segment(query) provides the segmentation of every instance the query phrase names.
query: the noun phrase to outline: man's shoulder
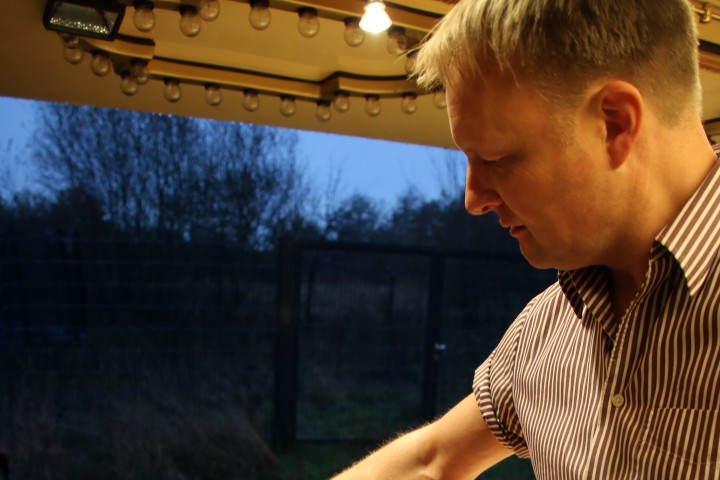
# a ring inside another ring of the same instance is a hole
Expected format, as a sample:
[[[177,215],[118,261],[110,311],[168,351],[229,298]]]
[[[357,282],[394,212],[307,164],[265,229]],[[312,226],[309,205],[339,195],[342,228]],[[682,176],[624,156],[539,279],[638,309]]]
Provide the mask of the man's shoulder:
[[[524,313],[534,315],[544,315],[561,310],[568,309],[573,310],[559,282],[555,281],[544,290],[538,294],[529,302],[525,308]]]
[[[523,336],[530,336],[534,337],[538,335],[545,336],[555,329],[561,327],[569,322],[578,320],[570,302],[569,302],[558,281],[556,281],[530,300],[518,317],[518,323],[523,324]]]

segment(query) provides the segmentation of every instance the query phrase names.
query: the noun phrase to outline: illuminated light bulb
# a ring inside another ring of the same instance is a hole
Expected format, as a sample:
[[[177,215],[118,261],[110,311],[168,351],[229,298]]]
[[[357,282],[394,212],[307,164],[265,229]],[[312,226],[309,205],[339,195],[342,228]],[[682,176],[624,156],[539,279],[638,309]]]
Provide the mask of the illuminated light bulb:
[[[387,49],[390,54],[395,55],[399,55],[403,53],[407,50],[408,46],[408,42],[407,38],[405,34],[405,29],[401,27],[391,27],[388,32],[388,36]]]
[[[353,47],[361,45],[364,41],[365,35],[364,31],[360,27],[360,23],[359,19],[355,18],[348,18],[344,20],[345,25],[344,36],[345,43]]]
[[[220,11],[220,5],[218,0],[200,0],[198,8],[198,13],[203,20],[208,21],[213,21],[218,18]]]
[[[138,86],[137,82],[131,74],[126,72],[121,75],[121,82],[120,86],[121,90],[125,95],[130,96],[137,94]]]
[[[285,116],[291,116],[296,112],[295,98],[292,96],[282,96],[279,111]]]
[[[84,57],[84,50],[80,47],[71,47],[65,46],[63,51],[63,55],[66,61],[71,64],[77,64],[81,63]]]
[[[409,114],[415,113],[417,109],[417,95],[414,93],[404,93],[402,96],[401,105],[401,109],[404,113]]]
[[[298,22],[298,30],[301,35],[306,38],[312,38],[318,34],[320,26],[316,10],[312,8],[302,8],[298,10],[299,17]]]
[[[264,30],[269,26],[271,19],[271,15],[269,7],[269,0],[251,0],[250,4],[251,8],[248,17],[249,22],[252,27],[258,30]]]
[[[330,107],[330,102],[326,100],[318,100],[317,103],[316,118],[320,121],[326,122],[330,120],[332,116],[332,111]]]
[[[153,12],[154,7],[152,2],[144,1],[135,1],[134,6],[135,10],[133,16],[133,24],[138,31],[147,33],[154,29],[156,22],[154,11]]]
[[[333,105],[336,111],[341,112],[347,112],[350,107],[350,101],[349,94],[345,92],[336,92],[333,101]]]
[[[180,84],[177,80],[171,79],[165,79],[165,86],[164,95],[167,101],[172,102],[176,102],[180,100],[182,96],[182,92]]]
[[[386,12],[384,3],[380,0],[370,0],[364,7],[365,12],[360,22],[360,26],[364,31],[372,33],[378,33],[386,30],[391,26],[392,22]]]
[[[189,37],[197,36],[201,30],[201,21],[196,8],[188,6],[185,6],[180,9],[181,16],[180,23],[180,29],[183,34]]]
[[[380,97],[377,95],[366,95],[366,101],[365,110],[368,115],[373,117],[379,115],[381,111]]]
[[[213,106],[219,106],[222,102],[222,92],[218,85],[209,84],[205,86],[205,99],[208,105]]]
[[[75,47],[79,46],[80,42],[80,38],[76,35],[67,33],[58,33],[65,47]]]
[[[432,102],[434,106],[440,109],[446,108],[447,106],[446,94],[444,88],[437,88],[434,93]]]
[[[147,83],[149,78],[147,66],[147,62],[140,60],[136,60],[132,62],[130,72],[131,74],[139,85],[143,85]]]
[[[252,112],[256,111],[259,107],[259,99],[258,92],[247,88],[244,92],[243,105],[244,109],[248,111]]]
[[[110,72],[111,68],[111,64],[109,55],[104,52],[94,52],[92,55],[91,66],[91,70],[96,76],[102,77],[106,75]]]

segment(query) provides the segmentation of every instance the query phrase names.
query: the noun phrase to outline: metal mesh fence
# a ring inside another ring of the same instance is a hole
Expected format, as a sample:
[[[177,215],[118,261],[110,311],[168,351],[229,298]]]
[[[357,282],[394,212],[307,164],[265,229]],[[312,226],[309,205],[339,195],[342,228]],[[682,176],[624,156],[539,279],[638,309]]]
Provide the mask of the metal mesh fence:
[[[428,387],[434,390],[433,406],[439,414],[469,393],[473,369],[485,358],[524,303],[553,280],[553,274],[529,269],[521,258],[500,258],[474,253],[379,247],[347,248],[317,244],[302,246],[297,327],[296,392],[277,390],[277,261],[274,253],[240,252],[221,244],[68,237],[48,234],[42,237],[0,237],[0,447],[13,448],[15,465],[26,465],[31,477],[39,457],[54,465],[78,449],[92,449],[104,465],[133,457],[149,440],[192,456],[174,443],[183,438],[206,438],[208,430],[262,458],[264,445],[271,442],[279,397],[290,395],[297,410],[296,439],[330,441],[384,439],[427,419]],[[439,317],[433,321],[431,293],[440,286]],[[440,283],[432,259],[441,258]]]
[[[432,390],[433,412],[441,413],[469,393],[474,369],[487,357],[507,327],[530,298],[555,280],[554,273],[533,270],[520,258],[496,257],[469,252],[441,252],[417,249],[400,252],[383,247],[339,250],[325,249],[321,244],[302,249],[302,257],[298,371],[298,438],[308,440],[387,438],[427,419],[427,389]],[[442,288],[439,324],[433,327],[428,296],[433,288]],[[430,261],[437,255],[442,256],[440,272],[433,272]],[[442,275],[440,283],[432,275]]]

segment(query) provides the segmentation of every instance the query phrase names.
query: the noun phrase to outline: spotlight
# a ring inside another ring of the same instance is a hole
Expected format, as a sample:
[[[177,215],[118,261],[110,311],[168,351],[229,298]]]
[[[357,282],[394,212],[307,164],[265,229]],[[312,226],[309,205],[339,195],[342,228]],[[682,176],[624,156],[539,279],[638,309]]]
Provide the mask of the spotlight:
[[[47,2],[43,17],[43,22],[46,29],[61,32],[107,40],[114,40],[116,36],[125,12],[125,6],[115,1],[108,1],[100,2],[89,0],[51,0]]]

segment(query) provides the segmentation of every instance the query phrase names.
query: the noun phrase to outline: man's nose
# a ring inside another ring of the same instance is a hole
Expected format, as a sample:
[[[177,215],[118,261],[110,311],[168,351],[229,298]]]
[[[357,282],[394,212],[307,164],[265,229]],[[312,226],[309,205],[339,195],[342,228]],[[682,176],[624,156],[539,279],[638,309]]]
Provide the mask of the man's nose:
[[[473,215],[482,215],[496,209],[503,202],[498,194],[492,189],[483,180],[484,175],[482,175],[481,169],[468,165],[466,178],[465,201],[465,207],[468,212]]]

